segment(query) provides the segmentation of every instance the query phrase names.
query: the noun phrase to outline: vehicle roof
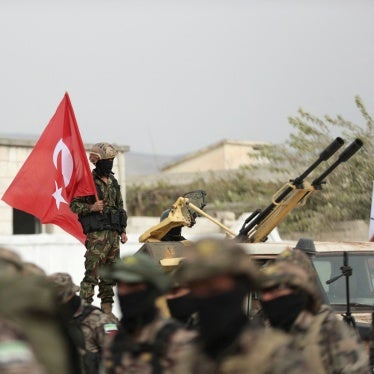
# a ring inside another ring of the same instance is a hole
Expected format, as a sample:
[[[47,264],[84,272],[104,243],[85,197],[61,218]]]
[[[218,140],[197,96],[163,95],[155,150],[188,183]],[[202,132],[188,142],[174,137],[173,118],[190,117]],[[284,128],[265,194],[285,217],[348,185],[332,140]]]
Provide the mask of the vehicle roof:
[[[354,252],[358,253],[365,252],[373,252],[374,256],[374,242],[350,242],[346,241],[342,242],[330,241],[314,241],[317,253],[333,253]],[[279,254],[284,250],[290,247],[294,248],[297,242],[298,241],[284,241],[280,242],[274,242],[252,243],[239,243],[248,253],[253,255],[262,257],[268,255],[270,256]]]

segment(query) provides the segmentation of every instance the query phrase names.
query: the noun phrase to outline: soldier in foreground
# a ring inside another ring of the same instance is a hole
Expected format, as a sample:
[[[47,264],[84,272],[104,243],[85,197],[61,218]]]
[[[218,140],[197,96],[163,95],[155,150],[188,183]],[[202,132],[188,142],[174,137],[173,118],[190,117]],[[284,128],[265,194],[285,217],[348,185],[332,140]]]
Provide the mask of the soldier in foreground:
[[[264,314],[268,319],[272,327],[283,330],[288,333],[304,356],[311,358],[315,366],[315,373],[369,373],[369,362],[366,350],[355,330],[338,319],[332,309],[326,305],[322,305],[316,286],[315,277],[309,258],[304,253],[297,249],[288,249],[279,255],[274,264],[263,269],[264,276],[261,286],[261,294],[260,299]]]
[[[117,290],[122,316],[120,328],[109,349],[104,352],[104,365],[106,373],[189,373],[188,367],[189,361],[184,359],[193,348],[191,341],[196,337],[196,333],[185,329],[174,320],[162,317],[160,311],[156,306],[156,298],[164,294],[170,286],[170,282],[167,276],[162,272],[161,267],[145,254],[138,253],[132,256],[125,257],[115,264],[102,270],[104,276],[109,277],[117,282]]]
[[[62,318],[64,322],[72,340],[76,346],[81,359],[80,364],[83,374],[94,374],[99,373],[99,369],[102,361],[102,354],[105,345],[110,343],[111,339],[117,332],[117,321],[113,315],[108,315],[98,308],[88,304],[84,304],[81,299],[76,293],[79,291],[79,287],[74,284],[70,275],[66,273],[54,273],[47,277],[54,286],[60,308]]]
[[[197,328],[198,318],[194,299],[189,288],[183,284],[179,284],[177,279],[179,270],[183,265],[183,258],[165,258],[160,260],[160,263],[164,271],[171,278],[171,287],[165,296],[167,306],[170,316],[184,325],[188,329]]]
[[[92,172],[97,191],[98,200],[96,201],[95,196],[74,197],[70,205],[71,210],[77,214],[82,225],[83,231],[87,236],[85,244],[86,248],[85,259],[85,274],[80,286],[80,295],[87,304],[91,304],[94,296],[94,288],[97,284],[99,288],[98,296],[101,300],[101,309],[108,314],[112,313],[113,295],[113,283],[109,280],[98,276],[98,268],[104,265],[112,263],[120,257],[119,239],[124,244],[127,240],[126,230],[127,222],[127,215],[124,209],[123,200],[119,184],[112,171],[113,161],[117,153],[113,146],[107,143],[96,143],[90,151],[89,159],[96,166]]]
[[[14,252],[1,247],[0,252],[0,372],[16,374],[45,374],[49,373],[64,374],[81,373],[79,367],[76,363],[78,359],[78,355],[75,349],[71,345],[71,341],[63,327],[55,302],[55,296],[52,288],[45,276],[24,273],[22,258]]]
[[[187,252],[187,257],[179,273],[179,282],[189,285],[195,298],[199,317],[199,330],[200,334],[197,353],[188,358],[191,363],[193,373],[293,373],[314,373],[313,367],[293,348],[292,338],[279,331],[269,330],[252,325],[244,312],[243,306],[245,298],[249,291],[254,289],[259,280],[259,272],[248,256],[239,245],[226,241],[207,238],[199,241]]]

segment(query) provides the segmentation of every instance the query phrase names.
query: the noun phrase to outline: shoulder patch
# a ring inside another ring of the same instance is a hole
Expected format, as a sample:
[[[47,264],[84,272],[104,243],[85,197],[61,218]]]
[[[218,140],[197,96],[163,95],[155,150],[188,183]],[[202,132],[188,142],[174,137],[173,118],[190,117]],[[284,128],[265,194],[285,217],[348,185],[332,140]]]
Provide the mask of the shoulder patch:
[[[118,330],[117,325],[114,323],[107,323],[103,325],[105,333],[106,334],[111,335],[111,336],[116,334]]]
[[[28,344],[22,341],[16,340],[11,340],[9,341],[0,342],[0,367],[7,366],[13,364],[29,363],[34,361],[34,355]]]

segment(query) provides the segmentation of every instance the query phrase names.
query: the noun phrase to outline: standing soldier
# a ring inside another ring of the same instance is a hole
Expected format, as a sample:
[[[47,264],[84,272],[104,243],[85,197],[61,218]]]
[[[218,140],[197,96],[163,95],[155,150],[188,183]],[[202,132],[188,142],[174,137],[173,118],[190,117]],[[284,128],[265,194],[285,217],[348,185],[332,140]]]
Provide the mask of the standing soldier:
[[[285,331],[294,341],[296,346],[305,357],[309,357],[314,363],[316,373],[369,373],[369,362],[366,350],[355,330],[337,318],[333,310],[328,305],[322,305],[315,281],[315,272],[307,255],[298,249],[289,248],[280,254],[273,265],[263,268],[264,279],[262,279],[260,299],[264,314],[268,319],[272,327]]]
[[[134,255],[122,258],[119,262],[110,267],[106,267],[102,270],[105,276],[117,281],[117,291],[122,317],[119,330],[112,342],[111,348],[104,353],[104,366],[108,374],[135,373],[188,373],[187,367],[190,361],[184,359],[193,348],[192,341],[196,336],[196,332],[186,330],[181,325],[172,319],[163,317],[160,310],[156,306],[156,298],[165,294],[171,282],[161,269],[148,255],[138,253]]]
[[[127,220],[127,215],[124,209],[123,200],[118,182],[112,173],[113,161],[116,155],[116,151],[113,146],[108,143],[97,143],[92,147],[89,157],[90,161],[96,166],[92,172],[97,191],[98,201],[95,196],[79,197],[74,197],[70,205],[71,210],[77,214],[82,225],[83,231],[87,236],[85,244],[86,248],[85,259],[85,274],[80,286],[80,295],[87,304],[91,304],[94,296],[94,288],[97,284],[99,288],[98,296],[101,300],[101,307],[103,311],[110,314],[112,312],[113,296],[113,282],[107,279],[98,277],[98,268],[106,264],[111,264],[119,258],[119,240],[125,244],[127,240],[126,232]]]
[[[191,356],[188,361],[192,363],[192,373],[214,374],[219,373],[253,373],[257,374],[280,373],[314,373],[313,369],[306,360],[293,348],[292,339],[282,332],[258,327],[251,324],[244,311],[244,301],[249,292],[254,289],[259,280],[259,273],[249,256],[239,245],[228,241],[206,238],[195,243],[186,254],[186,258],[179,270],[179,279],[182,284],[187,284],[195,297],[199,318],[198,328],[200,333],[198,353]]]

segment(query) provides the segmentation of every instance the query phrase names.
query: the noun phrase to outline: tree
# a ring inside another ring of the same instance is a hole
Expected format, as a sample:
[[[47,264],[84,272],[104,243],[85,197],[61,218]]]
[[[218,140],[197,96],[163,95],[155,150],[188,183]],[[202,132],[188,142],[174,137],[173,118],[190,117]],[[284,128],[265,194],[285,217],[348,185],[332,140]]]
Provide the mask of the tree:
[[[299,108],[297,115],[289,118],[289,122],[295,130],[284,144],[268,146],[261,155],[269,158],[272,172],[291,173],[294,178],[301,173],[318,158],[319,154],[334,138],[337,133],[346,141],[346,145],[357,138],[361,139],[365,145],[350,159],[336,168],[326,179],[326,183],[321,190],[313,193],[303,208],[293,210],[281,226],[281,230],[285,233],[295,231],[304,231],[315,234],[322,229],[331,228],[335,222],[358,219],[369,220],[374,176],[373,139],[374,121],[367,111],[360,97],[356,95],[355,100],[356,106],[363,118],[363,124],[358,125],[346,120],[338,114],[335,119],[328,115],[319,118]],[[335,161],[337,156],[332,156],[329,160],[320,165],[310,176],[312,180],[323,172],[330,165]]]

